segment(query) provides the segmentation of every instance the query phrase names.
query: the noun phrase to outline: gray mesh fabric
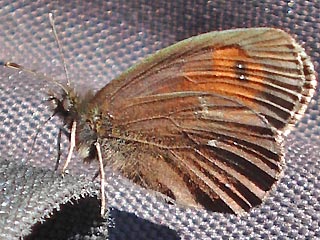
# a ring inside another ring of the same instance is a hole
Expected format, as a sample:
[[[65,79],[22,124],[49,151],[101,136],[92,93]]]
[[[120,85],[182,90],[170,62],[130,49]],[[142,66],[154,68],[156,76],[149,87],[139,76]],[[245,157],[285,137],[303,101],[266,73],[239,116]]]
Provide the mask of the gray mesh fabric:
[[[55,87],[44,84],[42,77],[2,67],[0,73],[0,151],[1,155],[0,180],[0,239],[13,239],[26,235],[30,239],[104,239],[109,225],[109,239],[214,239],[275,238],[285,239],[320,238],[320,136],[319,95],[318,90],[305,115],[286,140],[286,167],[284,176],[264,204],[241,217],[191,209],[186,209],[166,204],[154,194],[140,188],[111,172],[107,171],[107,194],[111,223],[104,222],[95,214],[99,212],[96,183],[90,181],[97,168],[97,164],[85,165],[76,155],[71,161],[70,174],[63,178],[53,170],[55,165],[57,132],[61,123],[54,118],[46,124],[42,123],[53,113],[44,100],[49,89]],[[0,60],[15,62],[61,81],[65,79],[57,47],[50,29],[48,12],[54,12],[57,30],[63,46],[68,67],[73,83],[80,92],[99,89],[138,60],[155,51],[185,38],[205,32],[240,27],[268,26],[281,28],[289,32],[302,44],[310,55],[319,73],[320,5],[318,1],[278,1],[274,0],[258,1],[143,1],[139,0],[110,1],[11,1],[0,1]],[[30,155],[29,153],[37,127],[42,129]],[[62,138],[64,153],[63,160],[67,151],[67,140]],[[74,205],[67,204],[73,199],[78,199]]]

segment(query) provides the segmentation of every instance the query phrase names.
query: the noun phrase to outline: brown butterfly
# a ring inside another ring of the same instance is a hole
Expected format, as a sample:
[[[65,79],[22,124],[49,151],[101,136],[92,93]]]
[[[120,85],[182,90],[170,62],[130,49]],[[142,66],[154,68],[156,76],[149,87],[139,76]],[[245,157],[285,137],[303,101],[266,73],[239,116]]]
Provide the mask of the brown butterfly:
[[[74,147],[82,158],[88,162],[99,160],[100,166],[102,198],[104,195],[104,174],[103,167],[107,166],[145,188],[160,192],[175,200],[177,204],[221,212],[242,213],[261,203],[281,175],[284,162],[283,157],[282,138],[303,114],[313,94],[317,83],[313,66],[304,50],[295,40],[282,30],[270,28],[249,28],[207,33],[187,39],[157,52],[129,69],[104,87],[94,95],[89,94],[82,98],[70,86],[61,86],[62,93],[50,97],[57,105],[56,111],[71,133],[71,147],[67,161],[63,169],[67,167]],[[104,212],[104,198],[102,204],[102,215]]]

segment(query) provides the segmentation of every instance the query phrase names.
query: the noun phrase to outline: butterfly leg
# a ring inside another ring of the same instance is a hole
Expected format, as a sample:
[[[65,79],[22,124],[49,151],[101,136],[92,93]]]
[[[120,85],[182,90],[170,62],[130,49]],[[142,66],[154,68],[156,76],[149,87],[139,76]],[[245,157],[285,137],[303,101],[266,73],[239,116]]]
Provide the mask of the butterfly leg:
[[[68,131],[63,127],[59,127],[59,130],[57,140],[57,158],[55,166],[55,171],[57,171],[60,163],[60,159],[62,154],[61,149],[61,141],[62,133],[70,139],[70,135],[69,131]]]
[[[55,171],[57,170],[60,162],[61,152],[61,142],[62,128],[59,128],[59,130],[57,140],[57,158],[55,166]]]
[[[101,200],[101,213],[100,211],[102,218],[105,214],[106,205],[105,192],[105,175],[103,161],[101,151],[101,147],[99,142],[96,142],[95,145],[97,151],[99,163],[100,173],[100,182]]]
[[[63,175],[65,171],[70,162],[74,148],[75,148],[75,141],[76,125],[77,125],[76,121],[73,121],[71,130],[70,141],[70,146],[68,154],[67,159],[62,169],[62,173]]]

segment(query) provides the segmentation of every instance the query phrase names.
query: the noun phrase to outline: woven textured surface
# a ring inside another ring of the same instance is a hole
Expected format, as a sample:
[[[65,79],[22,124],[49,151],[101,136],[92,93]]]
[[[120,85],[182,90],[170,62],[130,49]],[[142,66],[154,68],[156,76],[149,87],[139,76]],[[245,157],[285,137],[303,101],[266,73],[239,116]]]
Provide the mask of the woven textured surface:
[[[101,223],[99,219],[86,222],[80,220],[97,211],[97,199],[85,194],[96,193],[95,184],[90,185],[90,180],[97,168],[97,164],[86,165],[76,156],[72,159],[69,176],[63,180],[58,173],[53,173],[56,159],[56,144],[59,122],[56,118],[43,125],[52,112],[45,101],[46,94],[52,86],[45,85],[43,80],[30,74],[1,67],[0,76],[0,148],[2,163],[0,170],[1,177],[0,220],[1,238],[13,239],[31,233],[28,239],[105,239],[106,225],[112,225],[109,229],[109,239],[211,239],[278,238],[282,239],[303,238],[320,238],[320,134],[319,93],[314,97],[305,115],[286,140],[286,167],[284,176],[263,205],[242,216],[234,216],[168,205],[153,193],[144,190],[111,172],[107,171],[107,192],[110,209],[111,223]],[[241,27],[267,26],[280,28],[289,32],[303,45],[315,64],[315,69],[319,73],[320,7],[319,1],[278,1],[274,0],[258,1],[118,1],[40,1],[34,2],[5,0],[0,2],[0,61],[13,61],[63,82],[65,78],[56,44],[49,25],[48,12],[54,12],[57,30],[63,47],[72,82],[80,92],[99,89],[127,68],[150,53],[183,39],[204,32]],[[82,193],[86,195],[70,210],[61,210],[71,198]],[[31,154],[32,138],[40,125],[41,130]],[[63,160],[67,151],[67,140],[63,138]],[[73,217],[70,225],[69,212],[83,212]],[[60,219],[60,229],[51,219]],[[52,212],[51,217],[45,219],[46,211]],[[45,218],[44,225],[35,223]],[[29,192],[28,201],[23,202]],[[79,227],[84,223],[88,228]]]
[[[67,176],[63,177],[57,173],[42,169],[28,166],[10,161],[0,161],[0,170],[1,194],[0,198],[1,206],[1,222],[0,239],[16,239],[20,237],[28,236],[27,239],[51,239],[63,239],[67,236],[71,237],[77,235],[90,237],[99,234],[107,235],[107,229],[108,221],[100,218],[99,206],[99,202],[96,196],[98,192],[95,186],[84,178],[75,178],[71,176]],[[105,230],[101,229],[102,226]]]

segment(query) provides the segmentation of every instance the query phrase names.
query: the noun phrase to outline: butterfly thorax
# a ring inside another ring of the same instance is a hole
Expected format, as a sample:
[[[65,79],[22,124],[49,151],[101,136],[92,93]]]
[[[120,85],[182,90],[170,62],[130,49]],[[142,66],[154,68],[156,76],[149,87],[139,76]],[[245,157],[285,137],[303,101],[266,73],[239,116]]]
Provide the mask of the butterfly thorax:
[[[95,144],[96,142],[100,142],[102,138],[107,139],[108,137],[108,132],[112,132],[112,128],[111,117],[107,114],[103,113],[99,107],[100,106],[93,106],[85,109],[88,110],[80,113],[77,119],[76,142],[76,146],[78,154],[85,160],[89,162],[97,158],[97,154]]]

